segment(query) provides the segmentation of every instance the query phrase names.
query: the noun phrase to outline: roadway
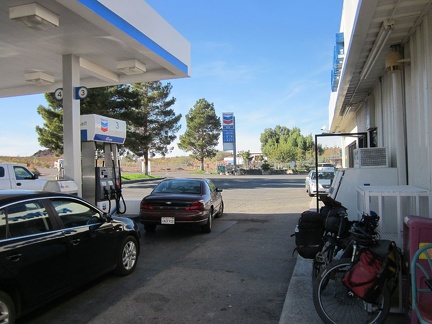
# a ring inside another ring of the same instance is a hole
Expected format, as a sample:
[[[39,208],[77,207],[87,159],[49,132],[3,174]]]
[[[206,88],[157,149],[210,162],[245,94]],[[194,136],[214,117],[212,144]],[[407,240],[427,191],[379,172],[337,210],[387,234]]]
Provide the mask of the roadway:
[[[209,322],[232,323],[279,323],[289,283],[296,261],[296,254],[292,254],[295,247],[293,233],[300,213],[309,208],[311,199],[304,190],[304,176],[290,175],[248,176],[232,176],[208,175],[223,191],[226,212],[223,217],[215,220],[211,234],[201,234],[199,230],[187,228],[158,227],[155,233],[143,233],[141,243],[141,253],[136,271],[128,277],[106,276],[22,318],[18,323],[187,323]],[[156,180],[123,185],[124,198],[142,198],[155,186]]]

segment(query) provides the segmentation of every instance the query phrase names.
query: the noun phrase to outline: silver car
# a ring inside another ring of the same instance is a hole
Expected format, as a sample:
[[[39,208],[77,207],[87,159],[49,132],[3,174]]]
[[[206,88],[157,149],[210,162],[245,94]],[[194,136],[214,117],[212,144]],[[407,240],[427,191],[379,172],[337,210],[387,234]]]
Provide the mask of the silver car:
[[[331,185],[334,177],[335,172],[332,170],[318,170],[318,191],[316,185],[316,170],[311,170],[305,180],[305,184],[306,192],[310,195],[308,196],[313,196],[317,194],[328,194]]]

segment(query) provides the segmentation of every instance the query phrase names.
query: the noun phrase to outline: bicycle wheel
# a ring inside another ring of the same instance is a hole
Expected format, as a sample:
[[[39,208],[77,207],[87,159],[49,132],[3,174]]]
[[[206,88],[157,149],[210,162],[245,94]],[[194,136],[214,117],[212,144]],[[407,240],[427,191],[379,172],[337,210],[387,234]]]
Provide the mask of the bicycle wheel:
[[[367,303],[360,298],[351,293],[342,283],[342,278],[345,273],[351,266],[351,259],[342,259],[336,260],[325,267],[316,280],[313,289],[313,299],[315,308],[322,321],[327,324],[382,323],[388,314],[390,306],[390,296],[386,288],[376,303]]]

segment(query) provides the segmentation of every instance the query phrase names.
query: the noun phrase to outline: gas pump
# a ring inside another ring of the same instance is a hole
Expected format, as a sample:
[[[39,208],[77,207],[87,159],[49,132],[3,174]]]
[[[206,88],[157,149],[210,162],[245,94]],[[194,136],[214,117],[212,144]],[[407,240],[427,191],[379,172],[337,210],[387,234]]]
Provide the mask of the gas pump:
[[[93,114],[91,115],[81,115],[81,136],[82,158],[82,190],[83,198],[96,205],[102,210],[108,213],[115,213],[122,214],[126,212],[126,206],[121,189],[121,181],[120,160],[118,147],[125,142],[126,132],[126,122],[98,115]]]
[[[64,160],[62,159],[58,159],[55,164],[55,166],[57,169],[57,174],[56,179],[61,180],[65,179],[64,178]]]

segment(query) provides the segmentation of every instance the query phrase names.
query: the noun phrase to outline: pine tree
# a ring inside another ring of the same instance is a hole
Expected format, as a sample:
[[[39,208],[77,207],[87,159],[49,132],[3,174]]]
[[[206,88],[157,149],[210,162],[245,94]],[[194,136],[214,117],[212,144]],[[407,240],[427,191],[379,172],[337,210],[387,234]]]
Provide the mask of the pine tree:
[[[176,115],[171,107],[175,102],[175,98],[168,99],[172,87],[170,83],[164,85],[160,82],[149,82],[130,85],[123,85],[90,89],[87,97],[81,101],[81,114],[96,114],[126,121],[127,129],[127,134],[124,148],[139,157],[143,157],[145,162],[145,173],[148,174],[148,158],[157,154],[165,155],[173,149],[170,145],[175,139],[180,127],[181,114]],[[54,94],[45,94],[49,107],[38,106],[38,112],[45,121],[43,127],[36,127],[39,143],[43,146],[52,150],[59,155],[63,153],[63,115],[62,102],[55,99]]]
[[[41,105],[37,109],[37,111],[45,121],[43,127],[36,126],[36,131],[38,135],[38,141],[41,146],[46,148],[52,150],[56,156],[60,156],[63,152],[63,111],[61,105],[61,101],[56,100],[53,94],[45,94],[45,97],[49,104],[49,108],[48,109]]]
[[[143,157],[145,164],[145,174],[148,174],[148,166],[149,158],[157,154],[164,156],[174,149],[168,146],[176,139],[176,133],[180,130],[181,126],[179,122],[182,116],[181,114],[176,115],[174,110],[170,107],[175,103],[175,98],[168,99],[172,88],[171,84],[164,85],[160,82],[151,82],[147,83],[137,83],[129,90],[137,96],[131,96],[130,99],[138,98],[136,106],[124,111],[121,115],[123,119],[129,121],[128,128],[129,132],[124,145],[137,156]]]
[[[186,122],[187,128],[184,134],[180,135],[178,147],[183,150],[192,152],[191,156],[201,162],[201,170],[204,170],[204,159],[214,157],[217,153],[216,145],[217,147],[221,130],[221,123],[220,118],[216,115],[213,103],[210,103],[204,99],[199,99],[186,116]]]

